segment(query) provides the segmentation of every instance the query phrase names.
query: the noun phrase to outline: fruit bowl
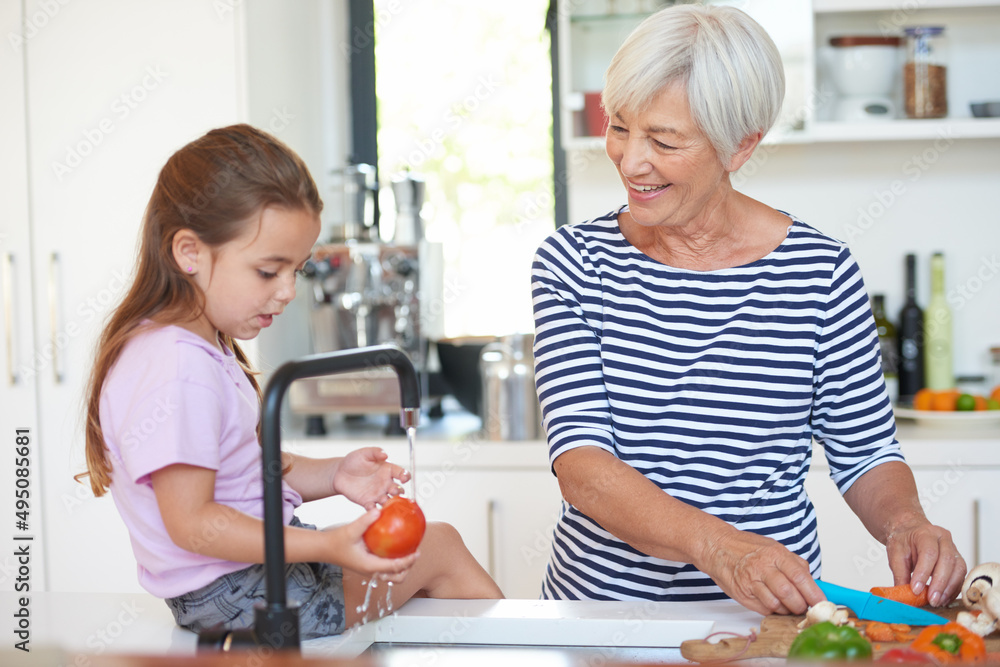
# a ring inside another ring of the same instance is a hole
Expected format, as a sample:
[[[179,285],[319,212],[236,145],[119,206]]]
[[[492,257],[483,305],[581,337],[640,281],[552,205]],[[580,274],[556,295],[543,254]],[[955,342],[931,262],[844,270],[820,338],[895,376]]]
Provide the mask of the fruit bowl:
[[[944,411],[918,410],[898,406],[893,409],[897,419],[914,420],[918,426],[941,428],[986,428],[1000,426],[1000,410],[968,411]]]

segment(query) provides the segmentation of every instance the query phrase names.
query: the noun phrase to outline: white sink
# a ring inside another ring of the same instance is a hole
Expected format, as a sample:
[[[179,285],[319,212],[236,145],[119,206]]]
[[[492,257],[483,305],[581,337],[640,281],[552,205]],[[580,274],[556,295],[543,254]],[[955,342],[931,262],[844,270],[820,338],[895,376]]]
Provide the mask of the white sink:
[[[376,626],[374,642],[452,644],[478,644],[520,646],[588,646],[679,647],[683,640],[706,637],[712,630],[715,621],[705,615],[693,614],[690,604],[666,603],[525,600],[451,600],[413,599],[393,615],[379,621]]]

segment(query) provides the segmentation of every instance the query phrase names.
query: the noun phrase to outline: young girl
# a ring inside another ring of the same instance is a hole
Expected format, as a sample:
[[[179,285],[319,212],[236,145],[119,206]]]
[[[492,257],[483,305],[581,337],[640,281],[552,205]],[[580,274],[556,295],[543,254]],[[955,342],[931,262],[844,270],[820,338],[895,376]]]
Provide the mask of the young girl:
[[[198,631],[222,622],[228,629],[252,626],[254,603],[264,599],[262,476],[258,436],[261,388],[236,340],[254,339],[295,297],[295,280],[319,235],[322,201],[303,161],[279,140],[245,124],[214,130],[177,151],[162,169],[146,211],[135,281],[102,333],[88,391],[86,453],[90,483],[96,497],[109,490],[128,528],[143,588],[167,601],[179,625]],[[364,448],[338,459],[313,459],[285,453],[283,490],[288,599],[300,603],[300,634],[303,639],[339,633],[364,619],[356,610],[365,598],[367,578],[375,576],[394,583],[392,601],[397,606],[413,596],[456,598],[500,598],[501,591],[470,554],[455,530],[446,524],[429,524],[418,554],[398,559],[381,559],[368,551],[361,536],[378,515],[375,505],[396,493],[409,475],[377,448]],[[299,503],[340,493],[370,511],[352,523],[320,531],[299,522],[292,512]],[[386,585],[374,589],[370,609],[385,609]]]

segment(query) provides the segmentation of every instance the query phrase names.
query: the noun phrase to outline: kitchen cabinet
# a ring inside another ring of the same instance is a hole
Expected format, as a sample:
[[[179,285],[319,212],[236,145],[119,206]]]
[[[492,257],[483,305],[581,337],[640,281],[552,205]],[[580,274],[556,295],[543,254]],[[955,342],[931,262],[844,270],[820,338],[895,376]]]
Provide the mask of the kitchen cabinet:
[[[0,284],[3,301],[0,341],[3,347],[3,374],[0,380],[0,409],[3,415],[4,458],[0,470],[0,516],[4,517],[4,534],[40,536],[40,496],[36,378],[30,370],[34,335],[31,278],[31,244],[28,224],[27,147],[25,112],[24,52],[15,48],[0,49],[0,117],[4,122],[0,123],[0,182]],[[30,471],[26,488],[28,505],[27,526],[24,531],[14,528],[16,476],[18,467]],[[18,564],[11,550],[5,544],[0,561],[0,591],[15,591]],[[5,35],[22,23],[22,8],[19,2],[0,2],[0,24]],[[27,465],[14,465],[15,429],[26,429],[31,440]],[[32,579],[38,587],[44,586],[44,570],[37,560]]]
[[[513,469],[469,470],[457,473],[425,498],[418,495],[432,518],[450,523],[458,529],[471,552],[496,581],[507,597],[534,599],[539,597],[550,550],[553,529],[558,518],[561,496],[556,478],[550,473],[546,464],[544,469],[536,470]]]
[[[451,524],[458,530],[471,553],[496,581],[508,598],[539,598],[551,543],[551,534],[560,510],[561,496],[557,481],[550,471],[545,442],[486,442],[473,435],[457,441],[416,442],[416,497],[428,521],[443,521]],[[313,457],[341,456],[361,446],[378,446],[384,448],[391,460],[405,465],[409,455],[404,442],[392,441],[352,442],[296,440],[282,444],[284,449]],[[351,521],[362,513],[362,509],[338,497],[304,504],[296,514],[303,520],[321,527]]]
[[[1000,3],[995,0],[935,0],[902,4],[885,0],[815,0],[811,3],[794,0],[781,0],[765,3],[734,3],[752,16],[770,33],[783,57],[786,79],[786,98],[780,118],[765,140],[768,144],[842,141],[925,140],[1000,137],[1000,118],[972,118],[968,102],[1000,99],[1000,80],[982,75],[1000,69],[1000,45],[995,38],[1000,26]],[[848,34],[902,35],[905,25],[944,25],[947,42],[949,117],[944,119],[900,120],[867,122],[836,122],[828,120],[835,93],[821,59],[831,36]],[[635,26],[663,3],[651,2],[606,2],[592,0],[570,4],[559,15],[560,43],[559,52],[563,145],[567,150],[603,150],[604,140],[599,131],[588,127],[587,112],[593,112],[606,68],[618,47]]]
[[[172,152],[212,128],[247,121],[278,136],[301,154],[322,184],[326,146],[337,144],[337,136],[324,131],[344,115],[326,99],[338,83],[336,31],[347,23],[336,3],[310,3],[292,8],[278,0],[245,3],[192,0],[93,0],[85,4],[33,0],[0,3],[0,25],[9,45],[0,56],[0,129],[4,149],[0,154],[0,284],[4,375],[0,386],[6,457],[0,469],[4,492],[0,505],[9,531],[13,531],[13,429],[27,426],[32,432],[30,532],[33,536],[32,591],[127,592],[139,590],[129,538],[109,496],[94,498],[87,484],[76,483],[72,477],[85,469],[83,429],[84,394],[96,341],[106,316],[129,287],[143,212],[160,169]],[[13,588],[11,548],[0,559],[0,591]],[[245,347],[252,357],[257,347],[252,342]]]
[[[212,127],[235,122],[241,117],[238,21],[234,15],[199,1],[136,3],[120,0],[103,0],[78,4],[42,2],[3,3],[3,33],[13,40],[3,54],[2,103],[4,201],[2,210],[5,369],[3,391],[5,440],[13,441],[13,428],[26,425],[32,429],[30,534],[35,536],[31,583],[34,590],[93,591],[138,591],[128,536],[109,496],[96,498],[72,477],[84,469],[83,398],[97,336],[105,317],[128,288],[142,214],[159,169],[171,152]],[[5,502],[13,483],[4,483]]]
[[[903,453],[912,469],[922,507],[932,522],[949,530],[956,545],[970,567],[979,562],[1000,561],[1000,537],[991,528],[992,518],[1000,508],[1000,458],[995,451],[1000,443],[995,433],[983,432],[959,433],[902,425],[899,437]],[[823,554],[823,577],[833,582],[865,590],[877,585],[892,584],[892,575],[887,563],[885,547],[873,538],[847,506],[829,477],[829,471],[821,450],[817,447],[806,488],[816,508]]]

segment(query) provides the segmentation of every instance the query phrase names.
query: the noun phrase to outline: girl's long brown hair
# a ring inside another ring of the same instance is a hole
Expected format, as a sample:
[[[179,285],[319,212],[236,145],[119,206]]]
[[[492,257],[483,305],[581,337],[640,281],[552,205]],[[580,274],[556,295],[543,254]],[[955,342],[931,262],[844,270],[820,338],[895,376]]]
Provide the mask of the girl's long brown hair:
[[[108,458],[99,415],[101,393],[105,379],[127,343],[137,334],[144,319],[163,325],[194,320],[201,315],[205,298],[191,277],[184,273],[173,258],[172,244],[175,233],[187,228],[213,249],[234,239],[256,220],[267,205],[320,214],[323,205],[312,177],[300,157],[275,137],[248,125],[242,124],[213,130],[174,153],[161,171],[144,215],[136,273],[129,291],[110,316],[100,338],[86,396],[86,458],[88,471],[76,476],[78,482],[89,475],[94,496],[103,496],[111,482],[112,465]],[[232,338],[224,335],[221,342],[231,349],[259,396],[261,391],[246,355]]]

